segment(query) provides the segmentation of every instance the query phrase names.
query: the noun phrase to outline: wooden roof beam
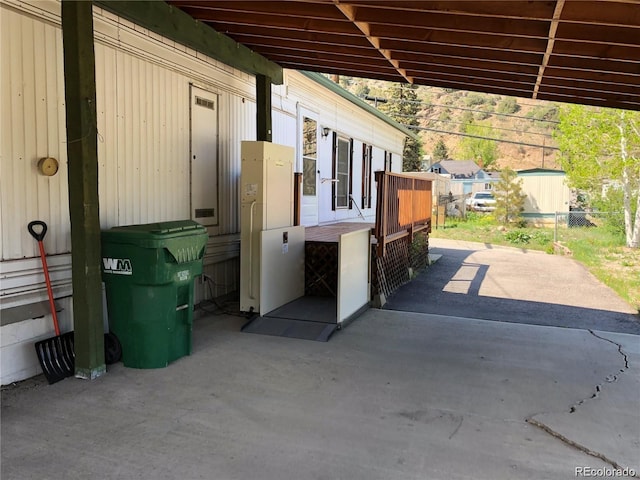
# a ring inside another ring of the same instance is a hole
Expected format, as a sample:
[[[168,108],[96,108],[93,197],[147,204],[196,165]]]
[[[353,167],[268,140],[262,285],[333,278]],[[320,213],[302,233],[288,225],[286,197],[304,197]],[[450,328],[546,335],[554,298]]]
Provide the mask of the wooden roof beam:
[[[343,3],[339,0],[334,0],[335,5],[344,15],[351,22],[364,34],[366,38],[376,50],[378,50],[383,57],[387,59],[390,63],[402,77],[406,79],[408,83],[413,84],[414,82],[413,78],[407,75],[406,70],[402,69],[398,60],[394,59],[390,50],[381,48],[380,43],[380,38],[371,35],[370,23],[362,22],[356,20],[356,8],[355,6]]]
[[[553,52],[556,34],[565,0],[557,0],[550,26],[546,50],[542,61],[539,68],[538,77],[533,92],[532,98],[536,99],[541,85],[544,78],[544,74],[546,67]]]

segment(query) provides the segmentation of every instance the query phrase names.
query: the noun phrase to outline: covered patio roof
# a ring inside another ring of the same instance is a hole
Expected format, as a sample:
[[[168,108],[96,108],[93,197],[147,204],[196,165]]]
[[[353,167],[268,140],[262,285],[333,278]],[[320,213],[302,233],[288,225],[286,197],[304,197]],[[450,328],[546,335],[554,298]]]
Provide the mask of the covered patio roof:
[[[292,0],[167,0],[169,4],[284,68],[336,74],[545,100],[640,110],[640,2],[636,0],[566,0],[544,1],[505,0],[499,1]]]

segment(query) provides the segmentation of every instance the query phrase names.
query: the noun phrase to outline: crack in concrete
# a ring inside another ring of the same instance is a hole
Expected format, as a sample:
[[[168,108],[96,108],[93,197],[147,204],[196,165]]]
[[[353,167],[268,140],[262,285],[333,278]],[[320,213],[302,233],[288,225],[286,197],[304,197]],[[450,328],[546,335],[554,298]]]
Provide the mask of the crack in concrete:
[[[599,459],[612,466],[613,468],[623,470],[625,467],[614,460],[599,452],[594,451],[585,446],[574,441],[547,426],[547,425],[531,417],[525,419],[525,422],[537,427],[566,444],[588,455]],[[636,473],[632,478],[639,478]]]
[[[623,469],[624,467],[614,460],[599,452],[592,450],[585,446],[574,441],[554,430],[542,422],[535,419],[534,417],[541,414],[539,413],[526,418],[525,422],[537,427],[566,444],[586,454],[599,459],[607,463],[616,469]],[[625,373],[629,368],[629,356],[624,352],[621,344],[607,338],[597,335],[594,331],[589,329],[589,333],[593,336],[616,346],[619,354],[621,355],[624,361],[624,368],[620,369],[616,374],[610,374],[604,379],[608,383],[612,383],[617,381],[620,374]],[[597,398],[602,390],[602,384],[596,384],[594,393],[590,396],[579,401],[570,406],[569,411],[570,414],[576,412],[577,408],[590,400]],[[637,472],[633,477],[638,478]]]
[[[454,431],[453,431],[449,437],[449,440],[451,440],[456,434],[459,430],[462,425],[464,418],[464,416],[460,416],[460,420]]]
[[[628,356],[622,349],[622,345],[614,341],[604,337],[602,337],[598,335],[592,330],[588,330],[593,336],[597,338],[617,346],[618,350],[618,351],[623,358],[624,360],[624,369],[619,370],[622,374],[625,370],[629,369],[629,363]]]
[[[623,350],[621,344],[604,337],[597,335],[594,331],[589,329],[589,333],[593,336],[616,346],[620,355],[621,355],[624,361],[624,368],[620,369],[617,373],[608,374],[605,378],[606,383],[612,383],[617,381],[620,374],[625,373],[625,371],[629,369],[629,360],[627,355]],[[596,384],[594,393],[590,396],[581,400],[570,406],[569,413],[574,413],[579,406],[590,400],[597,398],[602,390],[602,384]]]

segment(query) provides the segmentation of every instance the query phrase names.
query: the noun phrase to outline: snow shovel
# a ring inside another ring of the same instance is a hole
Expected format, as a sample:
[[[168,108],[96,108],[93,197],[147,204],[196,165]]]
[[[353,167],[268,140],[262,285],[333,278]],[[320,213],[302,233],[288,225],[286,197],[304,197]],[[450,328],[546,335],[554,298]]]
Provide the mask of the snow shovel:
[[[53,295],[43,243],[47,230],[47,226],[45,222],[39,221],[33,221],[28,224],[28,231],[38,242],[41,259],[46,283],[50,308],[56,336],[35,343],[35,347],[39,362],[46,378],[50,385],[74,374],[75,366],[74,341],[73,331],[61,335],[59,327]],[[33,227],[40,227],[40,233],[37,232]]]

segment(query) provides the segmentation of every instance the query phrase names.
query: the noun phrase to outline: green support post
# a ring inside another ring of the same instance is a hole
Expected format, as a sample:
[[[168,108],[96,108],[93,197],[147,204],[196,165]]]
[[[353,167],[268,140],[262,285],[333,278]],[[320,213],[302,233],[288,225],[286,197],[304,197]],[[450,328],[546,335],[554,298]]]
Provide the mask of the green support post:
[[[256,75],[256,89],[257,123],[257,140],[271,142],[272,140],[272,124],[271,81],[270,77],[263,75]]]
[[[63,37],[68,173],[70,217],[71,224],[75,361],[75,377],[93,380],[106,372],[104,353],[104,333],[102,309],[101,258],[101,236],[99,216],[96,97],[92,1],[63,0],[61,10]]]

